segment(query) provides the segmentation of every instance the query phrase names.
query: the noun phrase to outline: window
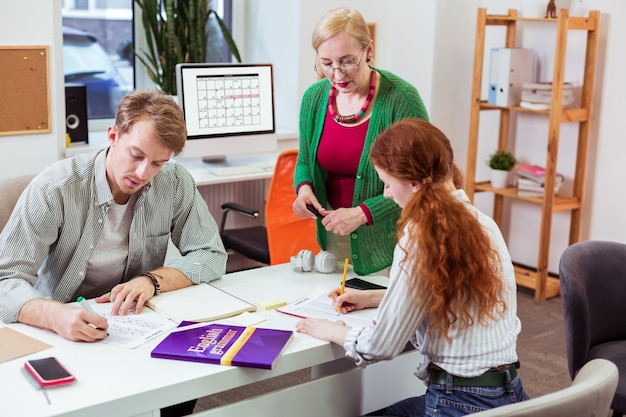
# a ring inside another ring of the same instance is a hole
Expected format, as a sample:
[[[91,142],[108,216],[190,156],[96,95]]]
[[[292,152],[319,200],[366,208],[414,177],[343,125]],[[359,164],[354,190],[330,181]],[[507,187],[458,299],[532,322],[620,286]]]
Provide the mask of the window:
[[[134,66],[131,60],[133,16],[132,10],[133,0],[64,0],[62,8],[63,24],[63,50],[65,82],[82,84],[86,85],[88,119],[112,119],[120,99],[134,88]]]
[[[135,77],[134,59],[132,54],[133,46],[134,0],[62,0],[64,77],[66,83],[77,83],[86,85],[88,118],[92,127],[95,119],[112,119],[120,99],[126,94],[135,88],[135,80],[138,80],[137,87],[142,88],[146,77]],[[232,0],[210,0],[211,8],[216,10],[230,28]],[[230,61],[229,48],[225,45],[220,56],[210,56],[216,62]]]

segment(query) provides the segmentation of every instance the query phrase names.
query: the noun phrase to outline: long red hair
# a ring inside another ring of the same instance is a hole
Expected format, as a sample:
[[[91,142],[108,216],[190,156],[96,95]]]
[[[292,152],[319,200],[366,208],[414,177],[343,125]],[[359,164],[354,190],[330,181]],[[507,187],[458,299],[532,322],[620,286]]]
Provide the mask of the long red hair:
[[[495,319],[505,311],[504,288],[498,254],[492,245],[489,237],[474,215],[449,190],[451,180],[458,188],[461,175],[453,160],[453,151],[449,140],[442,131],[428,122],[418,119],[404,119],[392,125],[377,138],[371,150],[371,160],[375,166],[386,171],[391,176],[420,184],[419,188],[404,207],[398,223],[399,237],[407,228],[409,237],[407,246],[402,248],[405,254],[401,265],[412,265],[408,273],[417,302],[426,306],[429,323],[429,332],[438,331],[446,338],[451,324],[459,320],[463,329],[478,322],[484,324],[490,319]]]

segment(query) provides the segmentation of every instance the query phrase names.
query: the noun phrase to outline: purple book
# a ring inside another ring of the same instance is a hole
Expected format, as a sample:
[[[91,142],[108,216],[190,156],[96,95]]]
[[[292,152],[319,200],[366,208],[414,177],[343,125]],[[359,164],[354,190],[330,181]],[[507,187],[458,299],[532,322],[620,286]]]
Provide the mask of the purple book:
[[[293,336],[292,331],[221,324],[200,323],[184,321],[150,352],[152,357],[170,359],[200,362],[233,366],[241,366],[268,369],[272,369],[277,360]]]

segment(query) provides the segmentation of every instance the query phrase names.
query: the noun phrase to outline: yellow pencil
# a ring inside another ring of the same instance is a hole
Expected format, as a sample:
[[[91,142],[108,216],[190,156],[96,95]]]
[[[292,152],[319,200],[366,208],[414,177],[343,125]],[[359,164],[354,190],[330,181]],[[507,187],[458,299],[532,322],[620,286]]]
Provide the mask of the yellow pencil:
[[[343,295],[345,288],[346,279],[348,268],[349,259],[347,258],[346,257],[344,264],[342,283],[339,296]],[[338,311],[338,315],[339,315],[341,311],[342,305],[337,306]]]

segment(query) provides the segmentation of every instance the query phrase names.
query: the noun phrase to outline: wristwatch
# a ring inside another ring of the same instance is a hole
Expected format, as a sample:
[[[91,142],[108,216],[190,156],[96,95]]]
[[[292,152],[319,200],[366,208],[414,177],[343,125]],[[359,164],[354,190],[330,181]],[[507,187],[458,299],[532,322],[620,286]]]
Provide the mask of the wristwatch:
[[[139,276],[145,276],[149,278],[152,282],[154,286],[154,292],[153,296],[159,295],[161,291],[160,285],[157,279],[157,277],[161,278],[162,280],[162,277],[151,272],[144,272]]]

